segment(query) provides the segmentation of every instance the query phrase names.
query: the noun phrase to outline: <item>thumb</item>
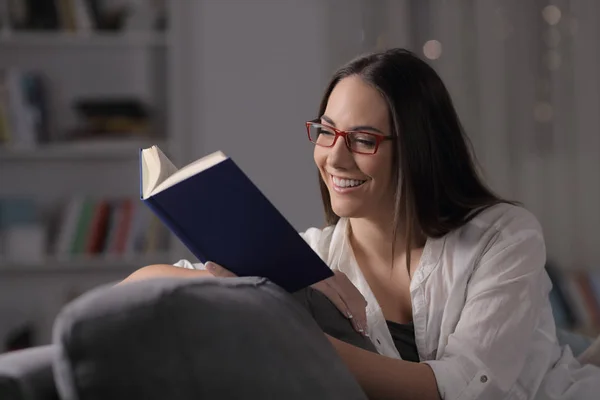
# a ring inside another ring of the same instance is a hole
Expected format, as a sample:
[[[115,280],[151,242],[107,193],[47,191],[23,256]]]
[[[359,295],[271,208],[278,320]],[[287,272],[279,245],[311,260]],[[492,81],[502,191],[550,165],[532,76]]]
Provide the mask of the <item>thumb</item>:
[[[211,261],[208,261],[205,265],[206,269],[208,270],[210,274],[216,277],[236,277],[236,275],[231,272],[220,265]]]

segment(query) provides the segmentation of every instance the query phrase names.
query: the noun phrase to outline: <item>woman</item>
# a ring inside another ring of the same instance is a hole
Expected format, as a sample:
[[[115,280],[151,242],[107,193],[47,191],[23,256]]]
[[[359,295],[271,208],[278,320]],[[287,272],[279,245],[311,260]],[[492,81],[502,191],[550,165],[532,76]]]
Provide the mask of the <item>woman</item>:
[[[548,295],[551,285],[544,269],[545,247],[541,228],[531,213],[494,195],[479,179],[461,126],[445,86],[432,68],[408,51],[395,49],[354,59],[335,74],[324,95],[317,120],[306,123],[310,140],[315,144],[314,159],[320,173],[319,181],[328,225],[324,230],[311,228],[302,235],[336,273],[334,277],[317,285],[353,322],[356,329],[368,335],[378,352],[370,352],[330,337],[332,344],[371,398],[450,399],[594,399],[600,389],[600,370],[592,366],[580,367],[569,350],[558,347]],[[204,272],[161,265],[143,268],[132,275],[128,280],[164,275],[197,276]],[[231,276],[223,267],[208,263],[209,272],[217,276]],[[194,268],[188,261],[180,261],[179,266]]]

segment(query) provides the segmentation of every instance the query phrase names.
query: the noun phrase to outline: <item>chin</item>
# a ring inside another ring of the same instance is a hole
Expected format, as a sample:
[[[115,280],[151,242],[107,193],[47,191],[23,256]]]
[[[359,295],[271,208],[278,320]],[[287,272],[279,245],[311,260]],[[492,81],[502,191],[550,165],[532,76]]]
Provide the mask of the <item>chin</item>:
[[[331,205],[333,212],[338,216],[342,218],[355,218],[361,215],[359,207],[357,205],[345,204],[340,204],[334,201]]]

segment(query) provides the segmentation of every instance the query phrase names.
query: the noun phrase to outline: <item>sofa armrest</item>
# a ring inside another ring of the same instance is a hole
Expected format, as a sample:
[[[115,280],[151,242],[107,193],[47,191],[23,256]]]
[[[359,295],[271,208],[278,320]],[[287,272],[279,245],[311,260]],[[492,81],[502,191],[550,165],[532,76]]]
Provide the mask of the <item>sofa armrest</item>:
[[[58,395],[55,385],[53,376],[52,365],[53,359],[56,353],[56,348],[50,345],[15,351],[0,355],[0,398],[3,400],[53,400],[58,399]]]
[[[62,400],[97,398],[131,398],[183,400],[209,398],[230,399],[249,398],[366,400],[366,396],[312,317],[292,296],[267,280],[259,278],[192,278],[152,279],[115,286],[99,288],[85,294],[64,308],[54,324],[54,340],[61,352],[55,364],[56,383]]]

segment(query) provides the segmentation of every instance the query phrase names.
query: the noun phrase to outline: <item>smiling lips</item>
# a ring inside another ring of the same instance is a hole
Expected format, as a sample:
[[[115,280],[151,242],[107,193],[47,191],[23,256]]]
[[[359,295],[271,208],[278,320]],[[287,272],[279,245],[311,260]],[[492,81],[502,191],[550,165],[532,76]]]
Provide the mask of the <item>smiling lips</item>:
[[[330,174],[331,178],[332,184],[334,190],[339,193],[347,193],[356,190],[366,182],[366,180],[349,179],[341,178],[331,175]]]

